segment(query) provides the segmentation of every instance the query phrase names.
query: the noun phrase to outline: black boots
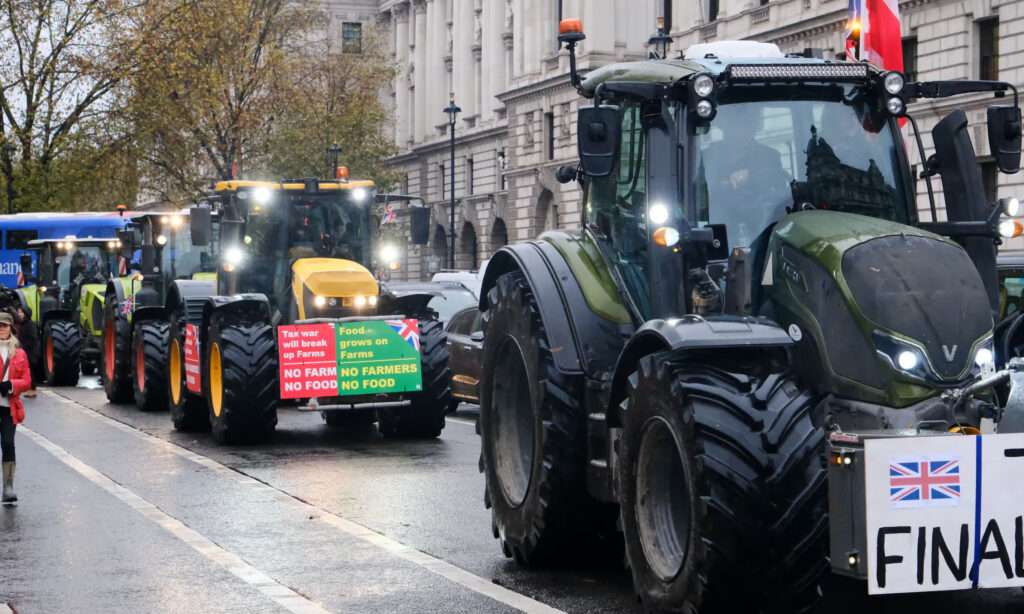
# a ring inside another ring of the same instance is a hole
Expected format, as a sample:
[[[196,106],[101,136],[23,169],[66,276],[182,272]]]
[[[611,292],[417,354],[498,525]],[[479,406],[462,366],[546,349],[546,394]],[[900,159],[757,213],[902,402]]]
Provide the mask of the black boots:
[[[15,462],[3,462],[2,467],[3,480],[2,487],[2,498],[0,501],[4,504],[16,502],[18,499],[15,493],[13,484],[15,473]]]

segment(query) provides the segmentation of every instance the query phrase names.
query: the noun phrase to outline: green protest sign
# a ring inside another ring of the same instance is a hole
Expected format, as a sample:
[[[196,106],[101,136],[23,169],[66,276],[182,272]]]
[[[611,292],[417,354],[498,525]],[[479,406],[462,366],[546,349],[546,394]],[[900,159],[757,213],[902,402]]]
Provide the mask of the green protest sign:
[[[354,322],[340,322],[335,324],[338,394],[342,396],[404,392],[414,392],[422,390],[422,380],[418,322],[414,319],[397,320],[374,320]]]

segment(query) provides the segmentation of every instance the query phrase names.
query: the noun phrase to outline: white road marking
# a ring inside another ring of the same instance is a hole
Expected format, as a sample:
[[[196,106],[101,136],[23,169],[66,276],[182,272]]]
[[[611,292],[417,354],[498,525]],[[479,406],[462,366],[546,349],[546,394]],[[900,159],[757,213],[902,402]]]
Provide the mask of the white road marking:
[[[447,417],[446,421],[465,425],[470,426],[475,428],[476,422],[472,420],[451,417]]]
[[[23,426],[19,431],[70,468],[132,508],[149,520],[261,593],[288,611],[297,614],[328,614],[328,609],[286,587],[233,553],[223,548],[130,490],[122,486],[47,438],[29,428]]]
[[[166,451],[191,461],[239,483],[274,491],[281,501],[301,504],[319,512],[317,519],[350,535],[479,594],[528,614],[566,614],[562,611],[502,586],[377,532],[367,527],[300,499],[278,488],[249,476],[217,461],[186,449],[176,444],[132,427],[84,405],[50,390],[41,391],[55,399],[66,399],[82,414],[101,421],[122,431],[162,447]],[[446,419],[475,427],[472,421],[450,417]]]

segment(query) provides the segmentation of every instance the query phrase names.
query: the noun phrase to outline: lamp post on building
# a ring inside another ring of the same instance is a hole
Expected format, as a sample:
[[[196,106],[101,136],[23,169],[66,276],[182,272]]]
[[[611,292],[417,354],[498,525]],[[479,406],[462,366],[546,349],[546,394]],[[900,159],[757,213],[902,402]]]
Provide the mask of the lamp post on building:
[[[450,95],[450,104],[443,110],[449,117],[450,137],[450,216],[449,239],[449,268],[454,269],[455,265],[455,156],[455,136],[456,116],[462,110],[455,104],[454,91]]]
[[[673,40],[666,30],[664,17],[657,17],[657,29],[654,35],[649,38],[648,43],[650,59],[667,59],[668,49]]]

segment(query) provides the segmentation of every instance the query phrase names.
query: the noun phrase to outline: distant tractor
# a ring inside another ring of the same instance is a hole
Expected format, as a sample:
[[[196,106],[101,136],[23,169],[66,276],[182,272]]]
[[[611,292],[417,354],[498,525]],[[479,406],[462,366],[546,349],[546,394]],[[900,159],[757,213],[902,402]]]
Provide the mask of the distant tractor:
[[[574,51],[583,34],[576,20],[563,22],[560,40],[568,46],[572,82],[590,103],[578,109],[579,166],[560,169],[559,179],[579,182],[583,199],[579,232],[554,231],[500,250],[488,263],[482,289],[483,333],[480,416],[485,497],[503,553],[526,566],[592,554],[594,544],[623,542],[634,584],[647,612],[804,612],[815,604],[828,571],[866,580],[871,594],[1020,585],[1010,566],[1014,525],[1020,562],[1020,509],[1016,499],[1024,447],[1024,361],[996,370],[992,319],[998,304],[995,256],[1000,237],[1020,234],[1020,222],[1002,219],[1010,204],[986,202],[964,111],[954,110],[932,128],[934,155],[926,155],[907,103],[965,93],[995,93],[1001,103],[987,109],[990,150],[1003,173],[1019,170],[1022,116],[1012,84],[981,81],[905,82],[903,75],[858,63],[785,56],[773,45],[746,41],[699,44],[680,59],[618,63],[577,75]],[[899,129],[908,121],[924,166],[916,177]],[[931,178],[942,179],[946,221],[938,221]],[[928,209],[918,213],[915,185],[928,193]],[[981,434],[982,419],[993,419],[999,434]],[[992,392],[1007,388],[1009,401],[1002,404]]]
[[[140,260],[118,277],[110,280],[105,289],[105,304],[102,333],[102,362],[101,377],[108,400],[115,402],[134,401],[139,409],[147,411],[167,410],[166,370],[169,316],[165,308],[168,291],[176,279],[215,279],[214,262],[208,246],[198,247],[191,244],[187,211],[138,214],[120,234],[123,256],[130,259],[138,250]]]
[[[28,253],[22,259],[22,276],[27,284],[19,288],[18,293],[41,332],[42,345],[41,362],[33,370],[42,374],[46,383],[59,386],[76,385],[80,372],[88,375],[95,373],[100,359],[101,326],[104,300],[103,289],[118,267],[119,241],[114,238],[97,239],[68,237],[64,239],[33,240],[28,243],[28,250],[35,253],[35,259]],[[31,271],[33,259],[36,264],[36,272]]]
[[[278,182],[235,180],[218,183],[208,200],[220,213],[219,231],[213,234],[197,223],[192,226],[196,245],[215,237],[220,247],[216,282],[176,282],[170,293],[171,331],[168,377],[172,418],[178,430],[212,427],[214,438],[223,443],[265,440],[274,433],[280,403],[320,412],[329,427],[364,428],[377,421],[384,436],[438,437],[451,394],[445,332],[427,304],[433,294],[383,295],[375,277],[371,219],[374,183],[341,178],[334,180],[303,179]]]

